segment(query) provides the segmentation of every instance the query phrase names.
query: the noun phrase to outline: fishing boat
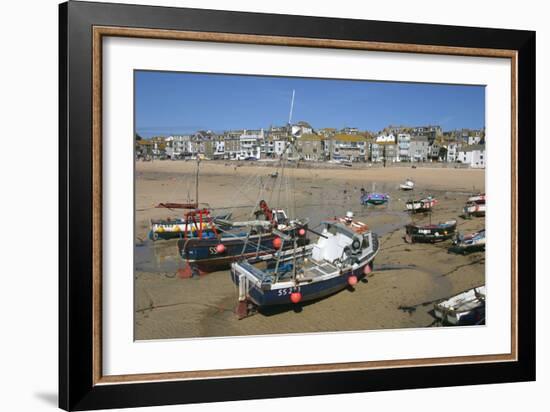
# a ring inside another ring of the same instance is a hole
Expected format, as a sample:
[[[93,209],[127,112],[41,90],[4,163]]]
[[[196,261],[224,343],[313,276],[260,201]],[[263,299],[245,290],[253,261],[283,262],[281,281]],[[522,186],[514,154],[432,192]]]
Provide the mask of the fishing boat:
[[[406,229],[405,240],[408,243],[418,243],[416,242],[433,243],[450,239],[455,236],[457,222],[454,219],[443,223],[424,225],[409,224],[404,228]]]
[[[400,190],[409,191],[414,189],[414,182],[410,179],[408,177],[404,183],[400,184],[399,188]]]
[[[476,202],[481,201],[485,202],[486,198],[486,197],[485,193],[480,193],[478,194],[472,195],[472,196],[468,198],[468,202]]]
[[[361,194],[360,201],[362,205],[382,205],[388,203],[389,199],[389,195],[388,194],[380,193],[369,193],[367,192],[363,189],[361,189]]]
[[[281,245],[280,234],[291,235],[300,228],[307,228],[307,221],[290,220],[283,209],[270,209],[266,202],[261,200],[259,212],[255,214],[258,219],[247,221],[217,221],[229,229],[217,230],[213,220],[206,220],[209,225],[208,230],[198,231],[197,236],[189,237],[184,236],[177,241],[178,253],[187,264],[182,274],[184,277],[195,276],[229,268],[231,262],[238,258],[250,258],[272,253],[281,247],[285,249],[292,248],[289,244]],[[302,237],[298,243],[302,246],[307,243],[307,237]],[[259,220],[260,212],[266,220]]]
[[[469,217],[473,216],[477,217],[481,217],[485,216],[486,210],[486,208],[485,199],[482,200],[472,201],[467,202],[463,210],[463,214],[465,217]]]
[[[226,214],[212,218],[209,213],[203,212],[207,209],[199,209],[199,177],[200,157],[196,158],[195,181],[195,201],[191,200],[185,203],[169,202],[158,203],[154,208],[164,208],[172,210],[176,210],[180,209],[187,210],[183,217],[159,219],[150,219],[150,229],[148,233],[148,238],[153,241],[161,239],[166,240],[184,237],[196,237],[198,233],[213,234],[210,224],[218,219],[226,220],[230,218],[232,214]],[[193,222],[193,217],[198,214],[202,220],[199,222]]]
[[[197,222],[190,218],[200,211],[196,209],[195,210],[185,214],[183,218],[151,219],[150,224],[150,230],[147,237],[154,242],[160,239],[165,240],[187,237],[197,237],[202,230],[205,236],[210,235],[215,236],[215,233],[212,229],[212,224],[219,230],[230,226],[226,223],[231,217],[231,213],[224,214],[211,217],[209,212],[204,214],[205,208],[202,212],[205,221]]]
[[[283,251],[255,260],[241,259],[231,265],[231,276],[239,291],[239,305],[237,311],[240,317],[247,316],[249,303],[259,309],[279,305],[296,304],[329,296],[347,287],[353,287],[372,270],[373,261],[379,250],[378,236],[370,230],[366,224],[353,220],[353,213],[348,212],[345,218],[322,222],[323,228],[321,232],[311,231],[319,236],[316,243],[300,247],[297,235],[280,236],[283,242],[293,245],[291,250]]]
[[[485,233],[485,229],[466,235],[462,235],[458,233],[456,237],[450,250],[451,251],[464,254],[481,251],[485,251],[486,240]]]
[[[485,286],[482,286],[468,290],[443,301],[439,302],[434,305],[434,316],[444,324],[459,326],[485,324],[485,303],[486,295]]]
[[[419,213],[428,212],[432,210],[432,208],[439,202],[434,198],[430,196],[419,200],[410,200],[406,202],[406,211],[414,213]]]

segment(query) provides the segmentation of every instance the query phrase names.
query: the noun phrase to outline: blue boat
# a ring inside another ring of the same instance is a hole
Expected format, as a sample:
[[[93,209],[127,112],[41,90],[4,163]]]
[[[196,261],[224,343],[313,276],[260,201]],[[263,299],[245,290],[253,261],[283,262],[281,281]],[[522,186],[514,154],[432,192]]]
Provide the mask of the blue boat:
[[[379,243],[377,235],[369,230],[367,225],[361,222],[353,221],[351,211],[346,218],[323,222],[324,227],[318,238],[316,243],[298,247],[293,236],[280,236],[284,241],[293,244],[293,248],[289,250],[282,250],[273,255],[253,260],[242,260],[231,265],[231,276],[239,291],[239,305],[236,312],[242,317],[246,316],[249,303],[260,309],[272,306],[296,304],[325,297],[349,287],[353,287],[372,270],[373,261],[379,249]]]
[[[381,205],[386,204],[389,200],[389,196],[388,194],[378,193],[372,193],[362,192],[361,196],[360,201],[362,205]]]
[[[448,250],[456,253],[466,254],[474,252],[484,251],[486,246],[486,242],[485,229],[479,231],[471,234],[465,235],[457,234],[456,238],[453,242],[453,246]]]
[[[202,230],[198,236],[180,238],[177,243],[179,255],[186,262],[185,275],[195,276],[221,270],[228,269],[231,263],[240,258],[255,258],[281,250],[289,249],[293,246],[281,241],[279,236],[295,236],[300,246],[306,245],[308,241],[306,236],[307,223],[288,219],[286,213],[281,209],[270,210],[265,201],[261,201],[257,217],[263,214],[266,220],[257,220],[241,222],[226,222],[232,229],[216,231],[213,223],[208,230]]]

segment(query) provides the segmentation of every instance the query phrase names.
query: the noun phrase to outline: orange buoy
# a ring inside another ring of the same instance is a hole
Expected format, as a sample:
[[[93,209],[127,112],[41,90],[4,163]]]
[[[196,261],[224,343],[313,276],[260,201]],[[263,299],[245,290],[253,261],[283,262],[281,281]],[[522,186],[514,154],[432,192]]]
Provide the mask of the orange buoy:
[[[276,249],[280,249],[282,245],[282,241],[281,238],[277,237],[276,236],[273,240],[273,247]]]
[[[290,299],[292,303],[296,304],[300,302],[302,298],[302,296],[300,292],[294,292],[290,294]]]
[[[350,286],[354,286],[358,283],[358,279],[357,276],[353,275],[352,275],[348,277],[348,283]]]

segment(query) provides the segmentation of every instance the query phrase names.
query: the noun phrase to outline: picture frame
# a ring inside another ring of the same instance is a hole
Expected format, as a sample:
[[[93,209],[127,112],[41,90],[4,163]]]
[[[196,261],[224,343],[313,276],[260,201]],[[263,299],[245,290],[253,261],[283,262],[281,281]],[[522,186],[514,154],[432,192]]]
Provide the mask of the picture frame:
[[[535,162],[531,154],[535,153],[535,32],[526,31],[249,13],[70,1],[59,7],[59,81],[60,93],[59,222],[59,406],[66,410],[83,410],[329,394],[525,381],[535,380],[535,250],[534,246],[535,208]],[[512,92],[510,113],[511,131],[511,254],[511,352],[506,354],[319,364],[105,376],[102,367],[102,277],[103,183],[110,178],[102,173],[102,119],[105,114],[102,104],[102,40],[107,37],[115,37],[262,45],[456,56],[472,56],[510,59]]]

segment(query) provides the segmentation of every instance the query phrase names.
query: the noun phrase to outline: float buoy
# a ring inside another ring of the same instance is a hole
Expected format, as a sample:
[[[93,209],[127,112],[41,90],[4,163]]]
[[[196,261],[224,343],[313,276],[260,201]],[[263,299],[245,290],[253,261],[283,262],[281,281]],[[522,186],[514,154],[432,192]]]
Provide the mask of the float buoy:
[[[216,252],[220,254],[225,252],[226,248],[225,245],[224,245],[220,243],[216,247]]]
[[[302,298],[302,296],[300,292],[294,292],[290,294],[290,299],[292,303],[296,304],[300,302]]]
[[[306,234],[306,230],[304,228],[300,228],[298,231],[299,236],[304,236]]]
[[[370,264],[367,264],[364,268],[363,272],[364,272],[365,275],[367,275],[371,273],[372,272],[372,268],[371,268]]]
[[[273,239],[273,247],[276,249],[280,249],[282,245],[282,241],[281,238],[277,237]]]
[[[351,286],[355,286],[358,282],[357,276],[353,275],[352,275],[348,277],[348,284]]]

